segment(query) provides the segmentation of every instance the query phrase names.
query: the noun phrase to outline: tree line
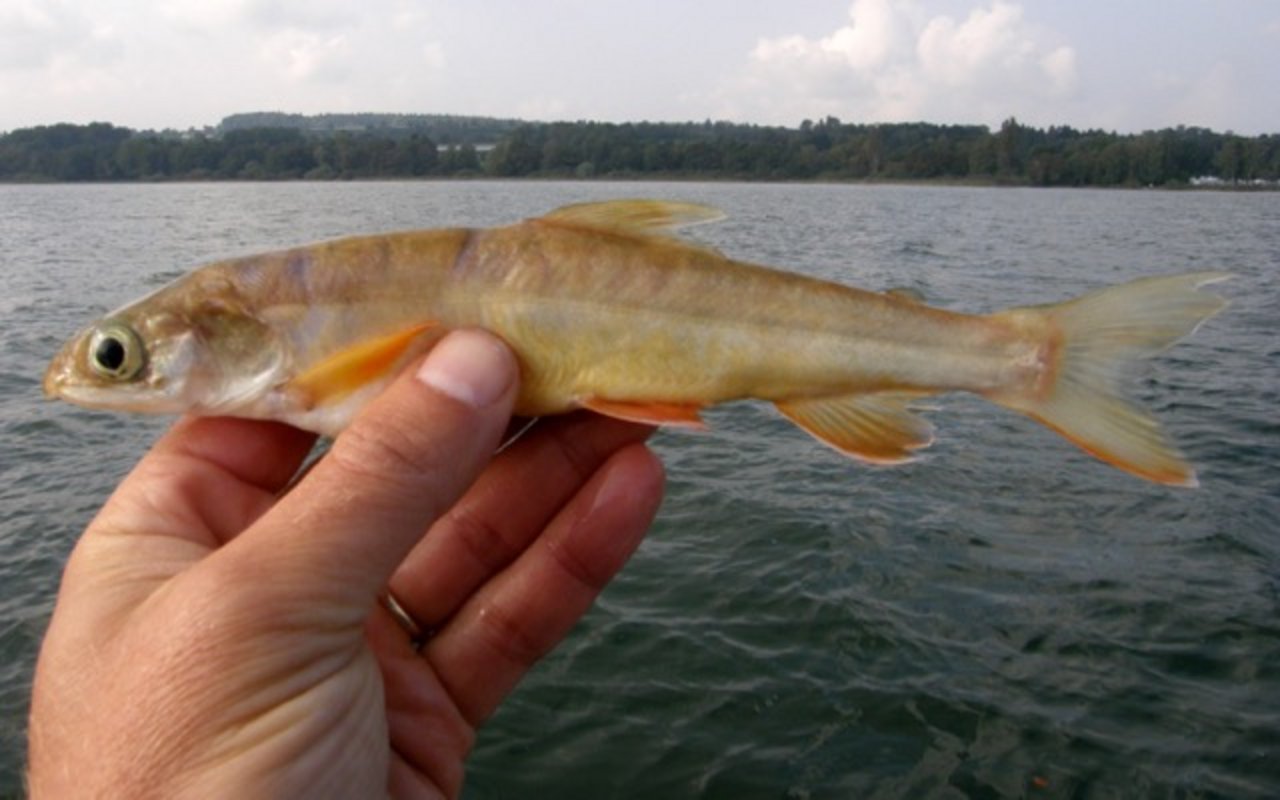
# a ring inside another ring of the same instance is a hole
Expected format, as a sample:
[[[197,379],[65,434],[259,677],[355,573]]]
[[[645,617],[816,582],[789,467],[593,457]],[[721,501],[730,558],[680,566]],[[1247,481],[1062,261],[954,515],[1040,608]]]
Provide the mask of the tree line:
[[[921,123],[853,124],[831,117],[792,128],[716,122],[688,123],[520,123],[502,120],[493,142],[440,143],[428,127],[278,125],[181,132],[137,131],[105,123],[55,125],[21,129],[0,135],[0,181],[261,180],[441,177],[643,177],[766,180],[923,180],[1042,186],[1181,186],[1207,178],[1236,185],[1273,185],[1280,180],[1280,135],[1242,136],[1190,126],[1133,134],[1055,127],[1039,129],[1008,119],[999,128]]]
[[[424,133],[440,145],[452,145],[492,143],[522,124],[522,120],[462,115],[434,114],[352,113],[294,114],[279,112],[248,112],[225,116],[215,129],[218,134],[236,130],[268,128],[284,128],[297,129],[309,134],[324,135],[346,132],[374,133],[390,138],[398,138],[417,133]]]

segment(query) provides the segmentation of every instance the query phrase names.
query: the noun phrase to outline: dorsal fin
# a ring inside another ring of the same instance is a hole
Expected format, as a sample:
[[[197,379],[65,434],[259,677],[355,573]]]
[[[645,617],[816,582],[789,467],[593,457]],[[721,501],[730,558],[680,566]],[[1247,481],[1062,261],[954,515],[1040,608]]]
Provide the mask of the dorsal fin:
[[[918,304],[925,304],[925,296],[921,291],[912,287],[903,286],[890,288],[885,290],[884,294],[909,303]]]
[[[710,206],[686,202],[643,199],[626,199],[575,204],[558,208],[539,219],[546,221],[595,228],[617,229],[638,233],[668,233],[680,228],[719,221],[725,217],[722,211]]]

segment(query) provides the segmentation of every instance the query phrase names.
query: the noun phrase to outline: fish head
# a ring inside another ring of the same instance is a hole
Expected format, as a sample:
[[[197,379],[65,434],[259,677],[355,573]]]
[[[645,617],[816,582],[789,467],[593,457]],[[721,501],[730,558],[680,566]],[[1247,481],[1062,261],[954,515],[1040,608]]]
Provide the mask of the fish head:
[[[206,281],[184,279],[96,321],[67,342],[49,364],[43,380],[44,394],[90,408],[153,413],[230,413],[248,407],[268,390],[281,371],[283,358],[279,344],[270,327],[258,320],[225,292],[207,292]]]

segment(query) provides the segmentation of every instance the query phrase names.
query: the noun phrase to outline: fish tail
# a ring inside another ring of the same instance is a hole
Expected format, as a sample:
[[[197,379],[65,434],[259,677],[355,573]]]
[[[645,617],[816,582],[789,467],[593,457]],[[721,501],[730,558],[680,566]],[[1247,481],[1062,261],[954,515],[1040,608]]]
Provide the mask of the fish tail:
[[[1165,277],[1148,278],[1093,292],[1060,304],[1008,310],[994,317],[1047,332],[1043,355],[1046,367],[1030,385],[988,393],[989,399],[1036,419],[1096,457],[1123,470],[1158,483],[1188,487],[1198,486],[1195,472],[1152,416],[1123,398],[1122,380],[1132,366],[1167,349],[1227,305],[1224,299],[1199,288],[1232,277],[1222,272],[1204,272]]]

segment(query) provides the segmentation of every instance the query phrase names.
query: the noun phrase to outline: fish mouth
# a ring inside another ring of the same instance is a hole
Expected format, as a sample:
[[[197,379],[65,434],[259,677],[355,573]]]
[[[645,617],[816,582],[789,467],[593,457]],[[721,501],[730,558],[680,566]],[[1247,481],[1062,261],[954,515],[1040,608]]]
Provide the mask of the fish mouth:
[[[47,370],[43,380],[43,391],[46,399],[66,401],[83,407],[94,408],[115,407],[119,405],[119,395],[106,389],[82,382],[76,381],[74,375],[65,369],[59,369],[57,364]]]
[[[135,393],[115,387],[109,387],[80,382],[59,380],[59,376],[45,377],[45,393],[47,397],[67,402],[80,407],[98,410],[123,411],[139,413],[168,413],[178,407],[169,398],[158,394]]]
[[[51,366],[44,374],[42,382],[42,390],[46,399],[57,399],[59,396],[59,383],[54,370]]]

